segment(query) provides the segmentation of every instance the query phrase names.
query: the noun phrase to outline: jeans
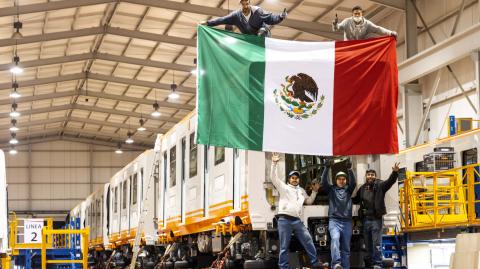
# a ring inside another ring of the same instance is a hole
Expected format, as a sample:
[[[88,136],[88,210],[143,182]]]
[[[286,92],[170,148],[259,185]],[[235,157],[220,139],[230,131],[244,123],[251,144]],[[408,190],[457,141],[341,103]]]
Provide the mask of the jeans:
[[[352,220],[350,219],[345,220],[341,219],[330,218],[328,227],[330,235],[331,243],[331,258],[332,260],[331,265],[333,269],[336,264],[340,264],[345,269],[349,269],[350,265],[350,244],[352,233]]]
[[[381,243],[383,223],[382,219],[364,219],[363,222],[363,234],[367,252],[367,256],[365,258],[365,263],[366,267],[370,267],[376,265],[381,266],[382,264]]]
[[[289,269],[289,259],[288,257],[290,241],[291,241],[292,233],[296,236],[298,240],[302,245],[306,252],[312,265],[312,266],[319,263],[317,257],[316,249],[314,245],[310,234],[308,230],[301,221],[300,219],[292,220],[282,217],[278,217],[278,229],[280,242],[279,265],[280,269]]]

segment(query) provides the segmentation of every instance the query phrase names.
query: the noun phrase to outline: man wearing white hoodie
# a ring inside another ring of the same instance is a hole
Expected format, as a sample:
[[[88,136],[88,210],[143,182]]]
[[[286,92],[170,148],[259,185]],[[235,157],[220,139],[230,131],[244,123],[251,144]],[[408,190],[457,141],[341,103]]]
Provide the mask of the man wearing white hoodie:
[[[291,171],[288,176],[288,184],[281,180],[278,176],[278,162],[280,158],[276,153],[272,157],[272,169],[271,176],[273,184],[279,193],[280,197],[279,201],[278,218],[278,228],[280,244],[279,263],[280,269],[289,269],[289,260],[288,255],[292,232],[296,236],[308,255],[312,268],[317,269],[321,268],[318,260],[315,246],[308,230],[302,222],[300,218],[304,204],[312,204],[320,187],[318,183],[312,185],[312,193],[309,197],[305,190],[299,186],[300,174],[298,171]]]

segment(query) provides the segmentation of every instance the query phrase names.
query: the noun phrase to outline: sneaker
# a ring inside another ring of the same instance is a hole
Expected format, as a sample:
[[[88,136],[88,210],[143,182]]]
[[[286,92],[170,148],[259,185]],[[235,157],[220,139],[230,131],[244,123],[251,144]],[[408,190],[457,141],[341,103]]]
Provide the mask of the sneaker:
[[[337,264],[335,265],[334,265],[333,269],[342,269],[344,268],[340,265],[342,264]]]
[[[374,265],[373,268],[374,269],[382,269],[382,267],[378,265]]]

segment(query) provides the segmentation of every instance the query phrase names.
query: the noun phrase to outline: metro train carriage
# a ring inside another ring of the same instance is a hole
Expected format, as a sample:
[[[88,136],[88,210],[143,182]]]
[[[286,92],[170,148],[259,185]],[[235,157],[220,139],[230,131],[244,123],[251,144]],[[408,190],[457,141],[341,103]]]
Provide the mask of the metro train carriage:
[[[0,258],[6,257],[8,248],[8,200],[6,178],[6,172],[5,157],[4,152],[0,149]]]
[[[230,250],[226,268],[276,268],[279,248],[275,217],[278,200],[278,193],[270,182],[271,153],[199,145],[195,144],[195,133],[196,115],[192,114],[187,117],[166,134],[157,139],[155,150],[147,150],[113,176],[103,188],[92,194],[81,204],[72,210],[71,217],[80,217],[82,225],[91,227],[89,263],[93,268],[105,268],[107,264],[116,268],[125,268],[132,258],[132,248],[140,215],[144,207],[144,229],[142,235],[142,248],[136,264],[140,268],[154,268],[157,264],[161,268],[208,268],[219,253],[223,252],[232,236],[240,232]],[[328,199],[321,189],[314,205],[305,206],[302,219],[309,229],[319,251],[320,259],[329,261],[328,216]],[[322,171],[323,157],[283,154],[278,175],[285,178],[286,171],[294,169],[301,171],[301,186],[308,190],[312,180],[319,178]],[[355,217],[352,251],[352,265],[362,266],[360,225]],[[303,258],[295,253],[302,249],[294,239],[291,245],[292,259],[300,266]],[[360,176],[366,169],[365,159],[353,157]],[[332,173],[346,169],[340,158],[332,168]],[[364,179],[361,175],[357,181],[361,184]]]

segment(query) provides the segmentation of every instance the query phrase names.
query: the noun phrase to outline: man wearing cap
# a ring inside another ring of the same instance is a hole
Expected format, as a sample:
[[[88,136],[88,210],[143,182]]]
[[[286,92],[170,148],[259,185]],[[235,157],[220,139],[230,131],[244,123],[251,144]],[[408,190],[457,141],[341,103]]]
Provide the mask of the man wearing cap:
[[[278,162],[280,159],[279,155],[275,154],[272,157],[271,177],[272,182],[279,194],[278,223],[278,228],[280,244],[279,261],[279,269],[289,269],[289,260],[288,255],[292,232],[296,236],[308,255],[312,268],[317,269],[322,268],[318,260],[315,246],[308,230],[302,222],[300,218],[304,204],[312,204],[314,201],[320,186],[318,183],[312,185],[312,193],[309,197],[304,189],[299,186],[300,174],[298,171],[291,171],[288,175],[288,184],[278,178]]]
[[[352,8],[352,17],[347,18],[338,24],[338,20],[337,16],[332,23],[332,27],[333,31],[342,30],[344,31],[344,40],[358,40],[370,38],[374,36],[374,34],[382,36],[394,36],[396,39],[397,33],[382,27],[375,24],[369,20],[363,17],[363,11],[360,6],[356,6]]]
[[[398,178],[399,163],[396,163],[392,168],[392,172],[387,180],[384,181],[377,178],[375,170],[369,168],[366,172],[366,183],[361,186],[357,192],[356,196],[352,199],[355,204],[360,204],[358,214],[362,221],[363,233],[365,243],[367,252],[367,255],[364,259],[366,268],[381,268],[382,263],[381,246],[381,238],[383,230],[383,215],[386,215],[385,196],[386,192],[394,185]]]
[[[283,21],[287,17],[287,13],[285,9],[281,14],[275,14],[265,11],[260,7],[251,5],[249,0],[239,0],[242,8],[231,13],[225,16],[201,22],[201,24],[209,26],[225,25],[235,25],[243,34],[258,35],[269,37],[271,34],[268,25],[276,25]]]
[[[350,243],[352,232],[352,202],[351,197],[356,185],[356,179],[351,167],[350,160],[347,164],[348,171],[348,175],[343,172],[338,172],[335,177],[335,185],[331,185],[329,182],[329,174],[330,162],[327,162],[324,169],[321,180],[322,188],[328,193],[329,201],[329,209],[328,213],[329,217],[329,226],[328,224],[331,242],[331,263],[333,269],[348,269],[350,266]],[[348,176],[349,182],[346,180]]]

